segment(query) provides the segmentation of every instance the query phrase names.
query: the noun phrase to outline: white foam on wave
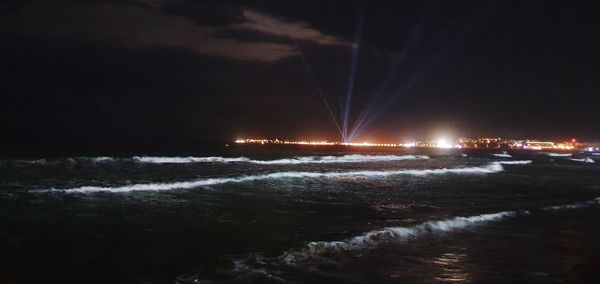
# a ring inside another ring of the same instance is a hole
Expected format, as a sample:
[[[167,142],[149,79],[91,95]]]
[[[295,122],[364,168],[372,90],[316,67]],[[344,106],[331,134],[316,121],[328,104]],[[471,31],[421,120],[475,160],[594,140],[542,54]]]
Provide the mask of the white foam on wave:
[[[444,220],[436,221],[430,221],[409,227],[390,227],[374,231],[342,241],[320,242],[313,242],[309,243],[307,249],[309,254],[318,254],[330,251],[338,251],[358,249],[375,246],[385,242],[398,241],[414,237],[418,237],[424,234],[453,231],[482,223],[500,220],[505,217],[513,216],[517,213],[514,211],[506,211],[504,212],[478,215],[469,217],[456,217]]]
[[[387,161],[414,160],[418,160],[429,159],[429,157],[424,155],[364,155],[352,154],[354,155],[334,156],[310,156],[289,158],[272,160],[255,160],[244,157],[229,158],[225,157],[143,157],[137,156],[132,158],[134,161],[144,163],[156,163],[160,164],[165,163],[220,163],[243,162],[247,163],[271,165],[326,163],[353,163],[364,162]]]
[[[584,157],[586,158],[578,159],[574,158],[568,159],[570,160],[579,162],[590,163],[594,163],[596,162],[592,159],[588,157]]]
[[[265,164],[295,164],[318,163],[351,163],[364,162],[387,161],[414,160],[420,160],[429,159],[429,157],[424,155],[361,155],[353,154],[355,155],[333,156],[318,156],[298,157],[289,159],[267,160],[251,160],[250,163]]]
[[[117,158],[105,156],[101,156],[99,157],[80,157],[64,158],[44,159],[46,158],[31,160],[15,160],[16,162],[20,162],[32,164],[37,164],[41,165],[52,164],[68,163],[73,164],[80,162],[91,162],[96,163],[107,162],[111,162],[117,160]]]
[[[192,163],[220,163],[243,162],[247,162],[251,159],[244,157],[236,157],[232,158],[222,157],[213,157],[215,156],[207,157],[160,157],[138,156],[134,156],[132,159],[137,162],[144,163],[153,163],[160,164],[167,163],[171,164]]]
[[[46,164],[48,161],[45,159],[37,159],[35,160],[22,160],[23,162],[33,164]]]
[[[516,160],[514,161],[499,161],[498,163],[502,164],[515,165],[519,165],[530,164],[533,162],[530,160]]]
[[[567,209],[576,209],[588,207],[593,205],[597,205],[600,204],[600,197],[595,200],[571,204],[543,207],[542,209],[546,211],[562,210]]]
[[[165,157],[143,156],[135,156],[131,158],[119,158],[103,156],[99,157],[85,157],[71,158],[59,160],[50,160],[53,162],[68,162],[72,163],[81,162],[107,162],[132,160],[137,163],[160,164],[179,164],[202,163],[247,163],[269,165],[309,164],[340,163],[380,162],[391,161],[414,160],[424,160],[430,158],[425,155],[364,155],[352,154],[354,155],[334,156],[305,156],[272,160],[256,160],[245,157],[221,157],[217,156],[197,157],[192,156],[184,157]],[[38,160],[22,160],[23,162],[35,164],[46,164],[50,161],[46,159],[40,159]]]
[[[513,156],[509,154],[505,151],[501,152],[503,153],[500,153],[492,154],[497,157],[507,158],[511,158]]]
[[[291,178],[330,178],[354,176],[377,177],[383,177],[395,175],[405,175],[420,176],[446,174],[450,173],[455,174],[486,174],[499,172],[503,170],[503,164],[526,164],[532,161],[504,161],[502,162],[493,162],[485,166],[456,168],[420,169],[410,169],[379,171],[365,171],[331,172],[278,172],[266,174],[241,176],[237,177],[209,178],[189,181],[166,183],[157,183],[137,184],[113,187],[87,186],[65,189],[50,189],[45,191],[54,191],[70,193],[83,193],[104,192],[119,193],[137,191],[162,191],[180,189],[189,189],[198,187],[230,183],[240,183],[261,180]]]
[[[116,159],[112,157],[102,156],[100,157],[94,157],[88,158],[93,162],[110,162],[115,160]]]
[[[288,251],[278,258],[287,264],[293,264],[299,261],[309,258],[327,253],[343,252],[353,250],[373,248],[384,243],[400,241],[412,238],[416,238],[426,234],[446,232],[463,229],[470,226],[479,225],[489,222],[498,221],[507,217],[513,217],[518,214],[525,215],[529,215],[531,211],[524,210],[520,211],[506,211],[495,213],[485,214],[467,217],[455,217],[443,220],[435,221],[429,221],[412,226],[406,227],[390,227],[376,230],[341,241],[324,241],[310,242],[304,249]],[[571,209],[576,209],[600,204],[600,198],[596,198],[595,200],[579,203],[555,206],[543,207],[542,210],[549,211]]]
[[[548,156],[555,157],[569,157],[573,155],[570,153],[554,153],[548,152],[544,152],[542,153]]]

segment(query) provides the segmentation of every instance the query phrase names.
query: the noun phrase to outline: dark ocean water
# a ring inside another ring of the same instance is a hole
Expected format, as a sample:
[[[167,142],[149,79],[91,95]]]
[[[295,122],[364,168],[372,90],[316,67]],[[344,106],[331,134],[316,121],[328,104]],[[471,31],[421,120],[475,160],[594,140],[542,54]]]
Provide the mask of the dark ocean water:
[[[437,150],[425,151],[245,146],[216,150],[191,157],[168,158],[146,157],[55,158],[32,160],[0,160],[0,283],[180,283],[245,282],[268,283],[375,283],[442,282],[513,283],[594,282],[600,268],[600,156],[562,155],[534,152],[522,152]]]

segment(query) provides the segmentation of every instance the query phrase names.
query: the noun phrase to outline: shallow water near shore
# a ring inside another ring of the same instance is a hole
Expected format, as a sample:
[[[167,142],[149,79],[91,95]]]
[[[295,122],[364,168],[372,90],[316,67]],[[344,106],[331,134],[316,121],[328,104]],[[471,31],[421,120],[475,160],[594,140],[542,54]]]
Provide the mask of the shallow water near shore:
[[[596,156],[589,156],[522,152],[438,150],[412,150],[275,147],[264,146],[208,151],[200,155],[107,157],[72,157],[0,161],[0,249],[3,253],[0,274],[5,283],[57,282],[182,283],[214,282],[323,283],[490,282],[573,282],[591,279],[600,266],[600,167]]]

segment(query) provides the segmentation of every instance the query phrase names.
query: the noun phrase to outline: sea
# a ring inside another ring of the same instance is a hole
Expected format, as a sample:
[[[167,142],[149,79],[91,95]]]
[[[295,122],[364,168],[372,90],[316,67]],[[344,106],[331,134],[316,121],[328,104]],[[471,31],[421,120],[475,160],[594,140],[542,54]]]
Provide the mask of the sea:
[[[445,149],[412,149],[267,145],[234,145],[203,150],[192,155],[148,155],[109,157],[46,157],[0,160],[0,283],[440,283],[592,283],[597,280],[600,267],[600,156],[575,152],[559,152]]]

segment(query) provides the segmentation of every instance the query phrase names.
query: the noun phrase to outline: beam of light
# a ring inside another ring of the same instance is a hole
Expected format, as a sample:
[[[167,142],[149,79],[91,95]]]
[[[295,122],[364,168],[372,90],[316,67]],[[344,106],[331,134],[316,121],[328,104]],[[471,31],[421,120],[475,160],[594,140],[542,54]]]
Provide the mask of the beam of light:
[[[400,66],[405,62],[409,52],[414,49],[422,36],[422,31],[425,20],[423,16],[420,22],[415,25],[398,56],[390,68],[385,77],[381,82],[379,89],[372,94],[366,104],[362,109],[352,128],[352,131],[349,138],[352,140],[358,135],[364,121],[369,115],[378,100],[388,87],[388,84],[391,79]]]
[[[409,57],[409,53],[416,49],[418,44],[423,40],[423,31],[426,20],[432,11],[431,3],[429,3],[423,12],[420,20],[413,28],[402,49],[399,53],[399,57],[395,61],[384,79],[380,84],[379,89],[371,95],[365,106],[362,109],[357,120],[355,122],[351,135],[351,139],[359,135],[360,131],[363,127],[363,124],[370,115],[373,110],[377,110],[378,102],[380,98],[385,98],[388,93],[384,91],[388,90],[388,83],[400,66],[405,65],[405,63]],[[437,34],[436,38],[439,38],[441,33]],[[407,66],[403,66],[403,70],[405,70]]]
[[[306,71],[313,82],[320,97],[323,103],[327,109],[329,114],[335,125],[340,134],[343,135],[342,130],[338,121],[333,113],[333,112],[328,102],[318,81],[314,75],[310,66],[305,58],[303,53],[299,46],[297,44],[295,45],[298,51],[301,58]]]
[[[384,113],[396,105],[397,100],[406,96],[414,85],[415,85],[432,65],[434,65],[434,61],[430,61],[428,64],[416,72],[412,74],[412,76],[408,77],[407,82],[403,84],[395,91],[390,92],[391,94],[383,98],[379,104],[373,103],[373,107],[368,111],[371,111],[368,116],[366,114],[359,124],[354,127],[354,132],[353,136],[357,135],[363,130],[369,126],[374,122]]]
[[[345,103],[343,110],[342,138],[345,143],[350,142],[348,138],[348,127],[351,105],[354,83],[358,67],[358,56],[360,49],[360,39],[362,31],[363,22],[364,14],[364,10],[360,13],[354,41],[352,47],[353,54],[352,55],[352,60],[349,79],[348,86]]]
[[[349,139],[354,139],[366,128],[374,122],[379,116],[397,105],[399,99],[404,97],[409,94],[410,89],[431,69],[431,67],[437,64],[443,59],[442,55],[456,45],[459,39],[463,38],[476,24],[482,21],[488,14],[490,7],[488,6],[486,10],[477,17],[468,22],[465,27],[458,22],[454,22],[455,30],[452,36],[447,36],[447,30],[452,28],[451,25],[446,25],[441,29],[433,40],[428,43],[429,47],[427,52],[433,55],[425,64],[418,66],[417,70],[402,80],[395,91],[389,92],[384,92],[386,86],[382,86],[379,91],[369,100],[361,112],[353,127]]]
[[[352,137],[356,137],[366,128],[367,128],[381,116],[397,104],[397,100],[406,96],[412,88],[421,78],[441,57],[436,57],[431,59],[428,63],[420,68],[409,76],[404,79],[394,91],[390,91],[386,96],[382,96],[380,101],[374,100],[371,106],[360,119],[353,129]],[[391,124],[394,121],[390,121]]]
[[[358,124],[354,127],[356,136],[362,129],[368,126],[378,118],[383,113],[384,113],[393,106],[395,101],[407,95],[409,90],[429,71],[431,67],[435,65],[442,60],[443,52],[455,42],[452,40],[446,43],[446,48],[437,46],[439,45],[448,26],[445,26],[437,35],[432,42],[433,42],[432,46],[425,52],[433,55],[423,65],[416,65],[417,69],[408,76],[403,78],[397,86],[396,90],[392,91],[381,97],[382,102],[378,102],[379,95],[371,100],[371,106],[367,109],[365,114]],[[375,112],[368,113],[373,110]],[[458,38],[455,36],[454,40]]]
[[[370,118],[372,111],[377,110],[378,103],[382,96],[388,88],[388,83],[393,76],[392,76],[399,67],[406,57],[407,50],[407,44],[399,57],[395,62],[388,73],[386,77],[382,82],[379,88],[369,99],[362,109],[352,128],[349,139],[353,139],[356,138],[362,129],[368,118]],[[411,37],[411,42],[414,37]]]

